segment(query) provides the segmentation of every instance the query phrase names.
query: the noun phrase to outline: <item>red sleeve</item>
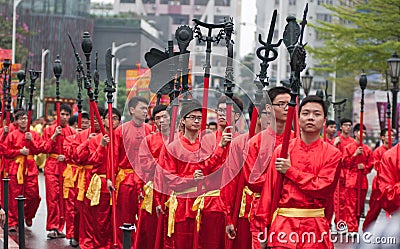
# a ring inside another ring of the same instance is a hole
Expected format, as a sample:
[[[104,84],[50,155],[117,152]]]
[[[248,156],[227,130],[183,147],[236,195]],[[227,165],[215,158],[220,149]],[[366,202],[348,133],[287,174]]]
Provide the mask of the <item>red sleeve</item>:
[[[334,184],[335,186],[335,179],[338,179],[339,174],[341,165],[340,164],[341,159],[339,151],[335,151],[335,153],[332,153],[326,157],[328,160],[325,162],[323,167],[319,170],[317,174],[307,173],[293,167],[289,168],[286,173],[285,176],[295,183],[298,188],[312,197],[317,197],[323,198],[327,196],[331,191]],[[273,167],[275,167],[275,163],[273,160]]]
[[[51,126],[44,129],[42,136],[42,152],[47,154],[51,153],[56,146],[56,140],[52,140],[51,137],[53,135],[54,131],[54,129],[52,128],[56,126]]]
[[[13,149],[14,146],[13,146],[15,139],[13,136],[13,134],[9,134],[6,138],[4,142],[6,148],[4,152],[4,157],[6,157],[8,159],[12,159],[21,154],[20,151],[20,149]]]
[[[29,146],[30,154],[35,155],[40,154],[42,149],[41,148],[42,140],[40,136],[37,132],[33,131],[31,131],[32,136],[32,140],[29,142]]]
[[[381,203],[383,208],[387,211],[392,213],[399,209],[400,205],[400,183],[398,179],[400,175],[399,160],[399,152],[400,148],[398,144],[397,146],[383,154],[380,171],[378,175],[378,185],[382,194],[380,198]]]
[[[108,151],[107,147],[101,145],[101,140],[103,136],[104,135],[99,134],[98,136],[91,139],[88,143],[87,149],[90,153],[89,159],[88,159],[91,164],[94,164],[94,166],[98,166],[103,164],[108,159],[107,155]]]

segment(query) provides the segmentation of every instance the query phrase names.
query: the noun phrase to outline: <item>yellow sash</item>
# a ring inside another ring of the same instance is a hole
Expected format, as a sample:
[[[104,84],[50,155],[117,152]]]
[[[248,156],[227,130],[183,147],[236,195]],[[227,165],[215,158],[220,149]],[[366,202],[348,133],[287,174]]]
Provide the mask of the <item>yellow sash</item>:
[[[74,187],[74,183],[78,180],[77,184],[78,192],[77,200],[82,201],[83,201],[84,197],[85,187],[85,174],[86,170],[90,170],[94,167],[91,165],[84,165],[80,166],[73,164],[67,164],[67,166],[63,173],[64,182],[63,183],[63,198],[67,200],[69,193],[69,188],[73,188]],[[74,175],[73,172],[72,167],[76,168],[75,173]]]
[[[197,225],[197,231],[201,230],[200,229],[201,219],[201,211],[204,207],[205,197],[215,197],[220,196],[220,190],[211,190],[197,197],[194,203],[193,204],[192,209],[193,211],[197,211],[196,219]]]
[[[145,210],[149,213],[152,214],[153,198],[153,193],[154,183],[151,181],[150,181],[146,183],[143,188],[144,190],[144,199],[140,208]]]
[[[23,172],[24,170],[25,158],[28,160],[32,160],[34,159],[33,155],[23,156],[25,155],[18,155],[13,159],[18,166],[17,173],[17,183],[19,184],[23,184],[24,182],[24,175],[26,175],[28,171],[28,168],[25,169],[25,172]]]
[[[165,206],[169,208],[168,215],[168,227],[167,236],[170,237],[174,233],[175,215],[176,210],[178,206],[178,201],[176,197],[178,195],[186,194],[191,193],[197,192],[197,187],[192,187],[179,192],[173,192],[170,197],[165,204]],[[204,190],[204,185],[203,188]]]
[[[246,195],[252,196],[254,193],[250,190],[248,186],[245,186],[243,189],[241,202],[239,214],[239,218],[244,217],[246,208]]]
[[[295,208],[279,208],[274,212],[272,220],[273,222],[277,215],[288,217],[301,218],[308,217],[312,218],[313,217],[325,217],[324,210],[324,208],[309,209]]]
[[[89,200],[91,200],[90,206],[94,206],[99,204],[101,189],[101,178],[106,178],[106,175],[100,174],[102,175],[94,174],[93,174],[87,191],[86,196]]]

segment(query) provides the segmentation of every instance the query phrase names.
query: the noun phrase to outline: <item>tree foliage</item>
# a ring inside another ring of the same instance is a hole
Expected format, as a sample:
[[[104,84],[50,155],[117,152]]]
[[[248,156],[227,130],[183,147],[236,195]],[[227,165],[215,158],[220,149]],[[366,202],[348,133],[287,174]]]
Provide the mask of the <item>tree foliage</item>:
[[[326,5],[324,6],[332,12],[332,22],[317,21],[316,23],[310,23],[316,32],[318,38],[323,40],[323,47],[307,47],[313,57],[319,61],[319,66],[313,69],[318,73],[326,73],[335,72],[335,79],[337,84],[336,91],[336,101],[344,98],[348,98],[347,108],[344,115],[350,117],[352,113],[352,107],[353,93],[359,84],[356,78],[364,69],[367,74],[376,73],[384,74],[387,69],[387,61],[395,51],[400,51],[400,24],[399,20],[400,8],[400,0],[356,0],[350,1],[340,0],[340,5]],[[385,90],[385,85],[380,82],[368,82],[368,88],[379,89]]]
[[[28,56],[28,49],[22,45],[29,35],[32,35],[32,32],[29,31],[29,27],[24,23],[19,23],[17,19],[16,32],[16,41],[15,46],[16,50],[15,57],[15,61],[25,61]],[[4,13],[0,13],[0,49],[12,49],[12,18],[10,18],[6,15]]]
[[[326,5],[325,7],[333,12],[332,23],[319,21],[312,25],[317,32],[320,38],[324,39],[324,46],[321,48],[311,48],[310,50],[319,61],[321,66],[318,70],[342,72],[340,74],[346,74],[358,72],[362,69],[369,71],[384,73],[387,67],[387,60],[395,51],[400,49],[399,33],[400,29],[399,15],[400,13],[400,0],[372,0],[366,1],[356,0],[354,1],[341,1],[341,5]]]

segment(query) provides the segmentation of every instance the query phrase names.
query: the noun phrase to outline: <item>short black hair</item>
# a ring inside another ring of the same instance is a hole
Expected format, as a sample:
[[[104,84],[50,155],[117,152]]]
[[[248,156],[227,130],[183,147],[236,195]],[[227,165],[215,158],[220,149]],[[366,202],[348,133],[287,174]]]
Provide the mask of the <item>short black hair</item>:
[[[129,100],[128,105],[129,109],[131,107],[135,108],[139,102],[142,102],[146,104],[147,105],[149,104],[148,100],[145,98],[141,96],[136,96],[134,97],[133,97]]]
[[[85,112],[82,112],[82,118],[87,119],[91,120],[90,119],[90,117],[89,113]]]
[[[327,115],[327,107],[323,99],[318,96],[314,95],[310,95],[306,97],[302,100],[302,101],[299,107],[299,111],[298,115],[300,115],[302,108],[305,104],[310,103],[316,103],[320,104],[323,110],[324,115],[324,119]]]
[[[347,122],[351,123],[352,126],[353,122],[351,119],[347,118],[343,118],[341,119],[340,120],[340,126],[341,126],[345,123],[349,123]]]
[[[237,96],[233,96],[232,99],[234,103],[233,106],[234,111],[238,113],[239,113],[243,112],[244,106],[243,101],[239,98]],[[217,107],[222,103],[226,103],[226,101],[228,97],[226,95],[222,95],[219,99],[218,97]]]
[[[209,127],[211,125],[213,125],[217,127],[218,126],[216,122],[212,121],[208,123]]]
[[[29,115],[28,114],[24,109],[20,109],[15,113],[14,117],[16,121],[17,120],[21,117],[25,115]]]
[[[290,94],[290,89],[280,86],[276,87],[274,87],[268,90],[267,92],[269,97],[271,101],[272,103],[276,97],[277,96],[281,94]]]
[[[114,114],[118,116],[119,120],[120,122],[121,120],[122,115],[121,113],[118,109],[114,108],[112,108],[112,114]],[[103,113],[102,118],[105,119],[108,114],[108,109]]]
[[[356,124],[355,124],[353,129],[353,133],[357,131],[360,131],[360,124],[358,123]],[[363,123],[363,130],[366,131],[366,127]]]
[[[73,126],[74,124],[78,122],[78,116],[77,115],[74,115],[70,116],[70,117],[68,121],[69,126]]]
[[[100,115],[100,116],[104,116],[103,115],[105,111],[105,108],[101,106],[98,105],[97,108]]]
[[[183,103],[181,109],[180,114],[181,118],[186,118],[187,115],[192,112],[197,111],[202,111],[202,105],[197,100],[193,99],[187,102]]]
[[[380,135],[381,136],[385,136],[385,135],[388,130],[389,129],[385,128],[381,130]],[[396,132],[395,129],[391,129],[392,134]]]
[[[62,111],[62,110],[69,113],[70,115],[72,114],[72,110],[71,106],[64,103],[63,102],[60,106],[60,111]]]
[[[327,126],[332,125],[336,125],[336,122],[333,120],[327,120],[326,125]]]
[[[168,106],[161,104],[159,104],[155,106],[152,111],[152,119],[154,120],[156,114],[160,113],[159,112],[167,110]]]

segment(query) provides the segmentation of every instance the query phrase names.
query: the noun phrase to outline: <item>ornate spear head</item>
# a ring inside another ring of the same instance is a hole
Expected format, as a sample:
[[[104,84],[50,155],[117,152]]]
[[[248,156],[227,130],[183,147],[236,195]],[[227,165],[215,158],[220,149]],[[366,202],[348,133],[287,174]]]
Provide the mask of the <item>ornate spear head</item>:
[[[19,70],[17,73],[17,77],[19,81],[20,82],[21,82],[25,81],[26,75],[25,76],[25,71],[23,70]]]
[[[10,59],[4,59],[3,64],[4,69],[6,70],[10,67],[11,63]]]

